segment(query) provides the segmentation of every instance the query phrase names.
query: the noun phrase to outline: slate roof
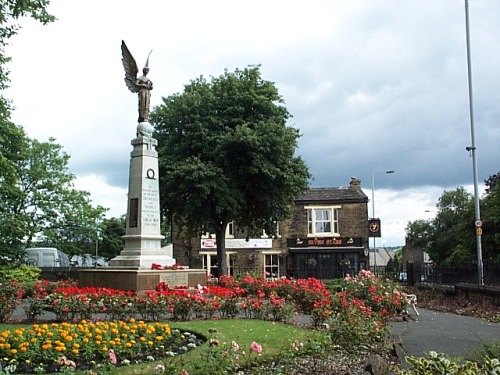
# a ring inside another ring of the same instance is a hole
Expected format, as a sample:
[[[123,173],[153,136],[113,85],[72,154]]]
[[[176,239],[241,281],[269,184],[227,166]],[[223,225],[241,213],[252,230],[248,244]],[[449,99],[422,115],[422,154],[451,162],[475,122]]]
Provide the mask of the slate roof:
[[[311,188],[307,191],[296,198],[294,202],[305,202],[326,203],[339,202],[337,203],[348,202],[352,202],[361,203],[368,202],[368,198],[366,194],[360,189],[347,188],[343,187],[332,187],[328,188]]]

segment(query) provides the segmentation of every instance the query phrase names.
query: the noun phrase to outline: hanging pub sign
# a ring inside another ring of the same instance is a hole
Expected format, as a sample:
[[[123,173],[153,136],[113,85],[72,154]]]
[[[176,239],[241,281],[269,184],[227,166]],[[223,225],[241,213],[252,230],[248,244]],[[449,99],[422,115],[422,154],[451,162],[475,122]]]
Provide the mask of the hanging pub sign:
[[[369,219],[368,224],[368,237],[381,237],[380,219]]]

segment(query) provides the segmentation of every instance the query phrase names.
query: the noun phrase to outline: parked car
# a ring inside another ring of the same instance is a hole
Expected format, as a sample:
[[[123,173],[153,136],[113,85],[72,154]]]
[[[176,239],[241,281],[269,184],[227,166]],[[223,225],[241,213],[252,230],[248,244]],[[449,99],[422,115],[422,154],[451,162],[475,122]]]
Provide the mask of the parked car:
[[[26,249],[26,262],[28,265],[40,267],[69,267],[70,263],[68,255],[60,250],[56,248],[42,247],[37,248],[30,248]]]

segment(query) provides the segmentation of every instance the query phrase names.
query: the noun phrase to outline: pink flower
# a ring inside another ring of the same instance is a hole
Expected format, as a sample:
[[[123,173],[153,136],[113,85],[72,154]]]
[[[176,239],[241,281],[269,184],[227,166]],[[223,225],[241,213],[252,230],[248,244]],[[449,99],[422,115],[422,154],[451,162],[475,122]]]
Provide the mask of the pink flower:
[[[117,362],[117,358],[115,353],[113,349],[110,349],[108,352],[109,358],[112,364],[116,366]]]
[[[251,347],[250,345],[251,350],[258,354],[261,354],[262,352],[262,346],[256,342],[252,342]]]
[[[237,352],[239,350],[239,346],[238,343],[237,343],[234,341],[232,341],[231,345],[233,352]]]

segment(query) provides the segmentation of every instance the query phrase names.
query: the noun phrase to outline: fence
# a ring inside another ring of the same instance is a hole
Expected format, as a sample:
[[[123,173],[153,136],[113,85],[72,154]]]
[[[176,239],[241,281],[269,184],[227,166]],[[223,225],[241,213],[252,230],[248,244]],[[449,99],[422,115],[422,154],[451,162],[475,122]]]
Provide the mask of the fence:
[[[461,283],[479,284],[479,274],[477,265],[471,264],[460,266],[452,267],[436,266],[432,264],[425,264],[419,267],[415,264],[409,263],[403,272],[407,276],[407,280],[409,284],[421,283],[443,285],[454,285]],[[483,266],[484,285],[500,285],[500,265],[485,263]]]

